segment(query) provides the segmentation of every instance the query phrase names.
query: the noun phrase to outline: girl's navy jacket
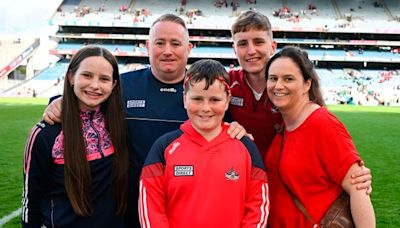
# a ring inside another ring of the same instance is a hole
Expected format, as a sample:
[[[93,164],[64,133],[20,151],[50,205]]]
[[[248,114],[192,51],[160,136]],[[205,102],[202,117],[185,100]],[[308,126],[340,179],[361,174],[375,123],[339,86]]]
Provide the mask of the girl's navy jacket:
[[[24,186],[22,200],[22,223],[23,227],[40,227],[43,225],[46,227],[123,227],[123,218],[116,215],[116,207],[112,192],[112,159],[114,150],[109,136],[104,127],[104,119],[100,111],[93,112],[81,112],[83,132],[87,145],[87,150],[86,154],[90,167],[92,182],[91,197],[92,195],[93,215],[86,217],[78,216],[74,212],[66,192],[64,181],[64,165],[62,149],[63,143],[61,124],[49,125],[43,121],[36,124],[33,128],[26,144],[24,162]]]

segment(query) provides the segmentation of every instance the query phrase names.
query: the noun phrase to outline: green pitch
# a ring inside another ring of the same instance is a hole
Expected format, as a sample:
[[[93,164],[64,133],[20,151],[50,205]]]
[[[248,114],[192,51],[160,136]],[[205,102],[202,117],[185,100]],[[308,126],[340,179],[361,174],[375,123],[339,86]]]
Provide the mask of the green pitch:
[[[35,123],[39,121],[48,99],[40,99],[26,98],[22,99],[8,98],[0,98],[0,193],[0,219],[21,207],[23,156],[25,143],[30,130]],[[19,217],[6,224],[6,227],[20,227]]]
[[[400,107],[375,107],[353,106],[330,106],[329,108],[346,126],[351,134],[359,152],[368,167],[373,171],[373,190],[372,199],[377,219],[377,227],[400,227],[400,154],[400,129]],[[21,207],[22,173],[23,153],[26,140],[30,130],[34,124],[40,120],[44,108],[47,103],[47,99],[29,98],[0,98],[0,215],[0,219]],[[20,227],[19,216],[5,225],[5,227]]]

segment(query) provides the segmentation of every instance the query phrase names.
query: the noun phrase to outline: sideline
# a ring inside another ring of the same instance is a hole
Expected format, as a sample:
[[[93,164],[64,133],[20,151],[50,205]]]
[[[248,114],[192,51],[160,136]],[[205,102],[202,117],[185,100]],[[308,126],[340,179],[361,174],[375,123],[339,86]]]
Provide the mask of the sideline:
[[[0,227],[1,227],[7,223],[14,218],[20,215],[21,213],[22,208],[20,208],[7,215],[0,219]]]

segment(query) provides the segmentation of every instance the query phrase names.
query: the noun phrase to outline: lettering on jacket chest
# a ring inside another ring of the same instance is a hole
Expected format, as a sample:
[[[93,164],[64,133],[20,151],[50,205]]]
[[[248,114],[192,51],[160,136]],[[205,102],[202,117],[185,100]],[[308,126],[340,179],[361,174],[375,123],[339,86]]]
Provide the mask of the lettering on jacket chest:
[[[160,91],[162,93],[177,93],[177,89],[172,87],[169,87],[165,88],[160,88],[159,92]]]
[[[144,108],[145,106],[146,101],[144,100],[127,100],[127,108]]]
[[[174,175],[175,177],[194,176],[194,165],[174,165],[173,169]],[[235,169],[234,167],[230,167],[225,173],[221,173],[218,175],[224,176],[227,181],[232,181],[236,182],[239,181],[240,175]]]
[[[231,105],[243,107],[244,105],[244,99],[240,97],[238,97],[232,96],[230,103]]]
[[[194,166],[192,165],[175,165],[174,168],[174,175],[175,177],[186,176],[194,176]]]

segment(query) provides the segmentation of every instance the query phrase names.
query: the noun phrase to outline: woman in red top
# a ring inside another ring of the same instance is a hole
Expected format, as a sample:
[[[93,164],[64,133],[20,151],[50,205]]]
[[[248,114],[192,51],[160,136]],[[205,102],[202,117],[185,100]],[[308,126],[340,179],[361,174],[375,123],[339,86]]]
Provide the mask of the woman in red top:
[[[343,190],[350,194],[351,210],[356,227],[375,227],[375,217],[370,198],[364,191],[357,190],[356,186],[351,184],[351,174],[363,169],[358,164],[361,160],[352,141],[351,137],[342,123],[326,109],[319,86],[319,80],[312,63],[308,58],[307,53],[298,48],[292,47],[286,47],[273,56],[267,66],[267,92],[270,100],[282,114],[284,125],[282,135],[277,135],[274,140],[265,159],[269,181],[270,190],[271,206],[269,221],[270,227],[312,227],[321,220],[330,206]],[[293,201],[287,189],[289,189],[304,206],[311,219],[307,219]]]

